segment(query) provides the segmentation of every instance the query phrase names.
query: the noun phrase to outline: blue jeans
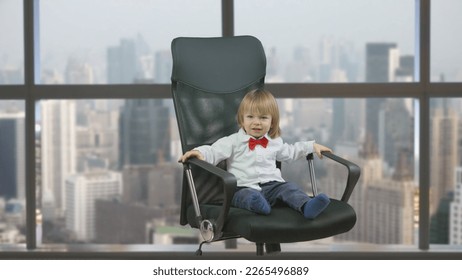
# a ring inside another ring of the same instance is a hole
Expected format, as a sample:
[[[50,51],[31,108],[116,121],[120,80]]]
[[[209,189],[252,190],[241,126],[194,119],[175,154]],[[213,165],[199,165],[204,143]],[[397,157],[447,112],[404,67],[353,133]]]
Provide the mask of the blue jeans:
[[[291,208],[303,214],[303,205],[311,199],[306,193],[302,191],[300,187],[296,184],[291,182],[282,182],[272,181],[260,185],[261,191],[246,187],[239,187],[234,196],[231,204],[235,207],[247,209],[242,203],[249,194],[257,195],[264,199],[272,206],[282,202]]]

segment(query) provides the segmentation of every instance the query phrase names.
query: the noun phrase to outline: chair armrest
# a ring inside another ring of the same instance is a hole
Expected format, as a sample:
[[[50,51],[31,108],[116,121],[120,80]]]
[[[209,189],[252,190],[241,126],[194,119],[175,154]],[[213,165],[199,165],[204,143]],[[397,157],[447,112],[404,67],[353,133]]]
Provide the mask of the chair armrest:
[[[222,181],[223,185],[224,201],[219,215],[216,221],[216,227],[217,237],[220,237],[223,229],[224,224],[230,208],[232,199],[236,190],[237,186],[237,181],[234,175],[224,170],[205,161],[194,158],[189,158],[185,164],[193,165],[202,169],[212,174],[217,177]]]
[[[322,152],[322,155],[345,166],[348,170],[348,175],[345,190],[341,199],[341,201],[347,202],[349,199],[360,176],[360,167],[357,165],[330,152]]]

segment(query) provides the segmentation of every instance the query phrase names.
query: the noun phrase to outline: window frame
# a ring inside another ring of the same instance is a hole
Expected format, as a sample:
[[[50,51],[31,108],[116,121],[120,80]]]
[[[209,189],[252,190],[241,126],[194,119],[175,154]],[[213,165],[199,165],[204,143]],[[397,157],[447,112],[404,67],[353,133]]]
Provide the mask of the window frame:
[[[395,83],[287,83],[267,84],[268,89],[275,93],[276,98],[413,98],[418,106],[418,113],[416,117],[420,132],[419,157],[419,217],[418,250],[430,250],[429,230],[430,226],[429,206],[430,158],[430,98],[462,98],[462,82],[441,83],[430,81],[430,13],[431,9],[430,0],[416,0],[416,78],[416,82]],[[35,227],[36,229],[35,164],[35,103],[43,99],[97,99],[154,98],[171,99],[170,84],[98,85],[42,85],[35,82],[35,63],[38,56],[38,10],[40,0],[23,0],[24,18],[24,85],[0,85],[1,93],[0,100],[21,100],[25,101],[26,130],[26,249],[31,250],[37,249]],[[234,0],[222,0],[222,36],[234,36]]]

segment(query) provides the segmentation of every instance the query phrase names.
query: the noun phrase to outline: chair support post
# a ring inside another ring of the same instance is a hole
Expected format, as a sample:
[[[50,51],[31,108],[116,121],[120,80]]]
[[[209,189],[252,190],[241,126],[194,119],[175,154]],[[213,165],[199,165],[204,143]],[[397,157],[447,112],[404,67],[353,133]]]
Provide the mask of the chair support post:
[[[314,167],[314,160],[313,153],[307,155],[308,167],[310,175],[311,183],[313,194],[313,196],[317,196],[318,195],[318,191],[316,181]]]
[[[184,168],[187,178],[192,200],[196,217],[198,223],[199,225],[202,221],[202,217],[200,211],[198,199],[195,187],[191,169],[189,165],[188,164],[184,164]]]
[[[264,243],[257,243],[255,244],[256,246],[256,255],[259,256],[263,256],[264,254]]]

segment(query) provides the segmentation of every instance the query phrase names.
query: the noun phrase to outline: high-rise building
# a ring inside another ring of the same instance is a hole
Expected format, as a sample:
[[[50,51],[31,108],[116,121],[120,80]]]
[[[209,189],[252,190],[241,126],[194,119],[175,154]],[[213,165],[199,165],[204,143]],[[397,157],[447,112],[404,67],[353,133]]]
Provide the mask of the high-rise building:
[[[449,244],[450,228],[450,216],[451,218],[450,210],[452,202],[454,199],[454,192],[448,192],[439,202],[437,208],[434,213],[431,217],[430,224],[430,244]],[[456,207],[459,202],[454,202]],[[457,213],[453,213],[454,215],[458,215]]]
[[[396,43],[366,43],[366,82],[373,82],[377,83],[393,81],[395,71],[399,66],[399,53]]]
[[[383,105],[381,112],[379,112],[379,120],[378,129],[379,133],[378,144],[378,149],[379,153],[383,158],[385,162],[389,167],[396,168],[395,164],[396,164],[400,155],[406,155],[406,160],[411,167],[414,163],[414,120],[413,115],[405,103],[405,99],[386,99]]]
[[[41,102],[41,138],[42,189],[43,193],[49,193],[48,198],[53,198],[57,210],[64,211],[66,207],[64,195],[64,190],[66,177],[76,172],[76,122],[75,101],[71,100],[45,100]],[[44,219],[48,219],[44,212]],[[52,201],[47,201],[48,205]]]
[[[156,209],[139,204],[129,204],[114,200],[98,199],[95,203],[94,215],[95,221],[95,231],[94,242],[106,244],[137,244],[150,243],[146,232],[148,226],[152,219],[160,219],[165,220],[166,217],[171,217],[172,213],[168,212],[163,209]]]
[[[72,175],[67,178],[66,183],[66,204],[68,205],[66,213],[66,228],[73,231],[76,235],[77,240],[86,241],[92,241],[95,237],[95,205],[97,200],[120,200],[122,192],[122,181],[120,173],[109,171],[96,171],[85,173]]]
[[[455,182],[456,180],[454,195],[454,200],[450,203],[449,224],[450,224],[449,231],[449,244],[458,245],[462,244],[462,228],[461,224],[462,220],[462,167],[458,166],[455,170]]]
[[[119,116],[119,111],[105,111],[94,108],[85,108],[81,113],[85,122],[78,126],[76,133],[77,159],[77,169],[79,172],[86,171],[96,168],[102,168],[114,170],[118,168],[119,162],[118,156],[119,150],[119,134],[118,130]]]
[[[65,73],[65,80],[66,84],[94,84],[94,75],[92,66],[86,63],[79,62],[77,58],[69,58],[66,66]]]
[[[330,129],[330,136],[329,145],[335,150],[337,144],[349,144],[354,143],[356,147],[358,141],[362,142],[364,137],[365,111],[365,100],[361,99],[333,99],[332,104],[333,109],[332,112],[332,126]]]
[[[160,51],[156,52],[155,57],[155,82],[158,83],[169,83],[171,82],[172,62],[171,51],[169,50],[162,50],[164,51]]]
[[[25,199],[25,116],[23,112],[1,113],[0,111],[0,197],[3,197],[7,199],[15,198],[21,200]]]
[[[267,61],[266,78],[271,80],[279,75],[280,69],[279,59],[278,57],[277,50],[274,46],[267,51]]]
[[[414,244],[415,240],[416,218],[416,194],[418,189],[413,180],[411,169],[404,155],[398,159],[396,170],[391,179],[383,176],[383,160],[378,154],[372,142],[367,139],[360,154],[361,158],[352,160],[361,166],[361,176],[349,202],[357,212],[358,220],[356,226],[351,231],[335,238],[343,240],[380,244]],[[332,197],[341,197],[342,179],[337,175],[342,173],[339,165],[332,165],[327,172],[326,181],[322,184],[329,187],[328,193],[332,193]]]
[[[284,81],[291,82],[312,82],[313,80],[312,73],[310,73],[310,50],[305,47],[295,47],[292,54],[292,59],[287,65],[285,70]]]
[[[107,50],[107,83],[133,83],[137,78],[137,60],[135,44],[134,40],[122,39],[118,46],[109,47]]]
[[[400,82],[412,82],[415,80],[414,77],[414,67],[415,69],[414,56],[412,55],[402,55],[404,56],[400,56],[399,69],[398,67],[395,71],[395,80],[393,81]]]
[[[332,39],[328,38],[322,38],[320,42],[319,55],[319,64],[318,77],[318,81],[322,83],[328,82],[332,82],[331,79],[332,71],[336,68],[335,53],[335,44]]]
[[[430,178],[430,184],[433,199],[430,202],[430,208],[432,214],[441,200],[441,199],[454,190],[456,184],[454,172],[458,164],[459,157],[458,152],[458,137],[459,118],[457,114],[452,108],[443,107],[432,110],[430,124],[430,135],[431,149],[430,151],[431,165],[432,172]]]
[[[396,43],[368,43],[366,46],[366,77],[365,82],[370,83],[386,83],[394,80],[394,74],[397,67],[399,67],[399,55]],[[369,134],[372,139],[377,144],[379,140],[379,115],[383,108],[385,100],[384,98],[369,98],[366,102],[366,134]]]
[[[156,163],[170,160],[170,130],[169,111],[167,107],[163,105],[162,100],[158,99],[151,99],[149,100],[127,100],[121,112],[120,123],[120,155],[120,167],[127,165],[137,165],[156,164]]]

